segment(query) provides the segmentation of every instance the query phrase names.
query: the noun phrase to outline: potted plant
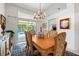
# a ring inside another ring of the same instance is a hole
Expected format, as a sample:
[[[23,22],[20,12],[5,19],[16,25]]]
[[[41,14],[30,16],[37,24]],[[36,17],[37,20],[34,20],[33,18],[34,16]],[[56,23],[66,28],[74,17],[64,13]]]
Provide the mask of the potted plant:
[[[12,38],[14,34],[14,31],[10,30],[6,30],[6,33],[10,33],[10,37]]]

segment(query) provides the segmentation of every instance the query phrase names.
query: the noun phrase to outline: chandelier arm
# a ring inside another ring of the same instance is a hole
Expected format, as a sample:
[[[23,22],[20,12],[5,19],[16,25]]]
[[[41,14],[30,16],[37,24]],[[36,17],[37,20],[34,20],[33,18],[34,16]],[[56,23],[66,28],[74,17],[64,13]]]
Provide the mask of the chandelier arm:
[[[44,11],[43,11],[41,7],[41,3],[40,2],[40,6],[37,12],[35,14],[37,15],[34,15],[34,19],[44,19],[46,15]]]

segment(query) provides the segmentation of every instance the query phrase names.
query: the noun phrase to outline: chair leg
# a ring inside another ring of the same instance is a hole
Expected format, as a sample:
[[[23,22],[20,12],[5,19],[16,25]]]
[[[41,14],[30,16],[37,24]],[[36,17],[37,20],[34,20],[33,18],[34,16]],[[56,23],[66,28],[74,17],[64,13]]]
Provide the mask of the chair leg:
[[[29,49],[28,45],[25,49],[26,55],[27,56],[29,56]]]

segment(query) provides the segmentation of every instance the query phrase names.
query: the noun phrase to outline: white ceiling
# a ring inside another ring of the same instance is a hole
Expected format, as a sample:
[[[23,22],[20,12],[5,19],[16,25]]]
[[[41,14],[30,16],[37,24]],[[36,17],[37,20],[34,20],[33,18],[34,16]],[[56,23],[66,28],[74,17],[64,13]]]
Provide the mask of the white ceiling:
[[[41,3],[41,7],[43,11],[44,10],[47,16],[48,16],[55,13],[63,10],[66,9],[67,5],[66,7],[66,3]],[[11,5],[15,5],[15,6],[23,8],[27,10],[29,10],[27,11],[32,13],[32,14],[36,12],[39,8],[40,7],[40,3],[10,3]],[[60,8],[60,10],[57,9]]]

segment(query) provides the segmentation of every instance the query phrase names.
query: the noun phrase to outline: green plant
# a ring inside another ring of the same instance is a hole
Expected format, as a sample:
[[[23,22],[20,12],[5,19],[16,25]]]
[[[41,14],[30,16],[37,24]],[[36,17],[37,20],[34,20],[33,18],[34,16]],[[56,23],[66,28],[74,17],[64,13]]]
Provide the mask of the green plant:
[[[6,30],[6,33],[10,33],[10,37],[13,37],[14,33],[12,30]]]

